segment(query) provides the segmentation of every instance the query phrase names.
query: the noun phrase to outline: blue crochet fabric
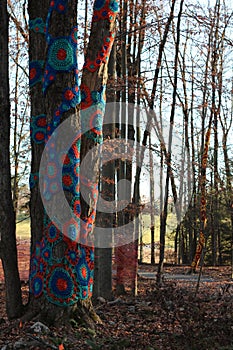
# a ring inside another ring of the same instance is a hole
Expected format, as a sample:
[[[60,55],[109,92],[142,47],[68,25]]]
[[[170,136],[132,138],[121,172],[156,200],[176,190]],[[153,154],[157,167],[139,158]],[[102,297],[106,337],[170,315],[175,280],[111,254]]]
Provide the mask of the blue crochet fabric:
[[[64,72],[69,72],[74,70],[76,76],[77,62],[77,57],[76,53],[77,47],[77,42],[73,41],[74,28],[71,33],[71,36],[67,37],[50,38],[49,43],[48,41],[49,46],[48,51],[44,77],[43,78],[43,90],[44,94],[45,94],[49,85],[55,81],[57,73]]]
[[[40,115],[31,117],[30,126],[30,134],[31,138],[35,143],[39,144],[44,143],[46,138],[47,128],[46,116],[43,114]]]
[[[29,83],[30,87],[32,87],[36,84],[42,81],[43,71],[42,71],[44,63],[44,61],[40,60],[38,61],[31,61],[29,64]]]
[[[35,32],[36,33],[40,33],[45,35],[46,33],[46,25],[43,20],[42,18],[35,18],[34,20],[30,20],[29,23],[29,29]]]

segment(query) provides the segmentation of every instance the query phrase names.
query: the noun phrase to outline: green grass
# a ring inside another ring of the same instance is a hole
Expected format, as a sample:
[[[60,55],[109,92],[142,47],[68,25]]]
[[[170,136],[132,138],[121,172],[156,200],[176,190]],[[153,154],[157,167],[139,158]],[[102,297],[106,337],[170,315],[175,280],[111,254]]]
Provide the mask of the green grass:
[[[175,229],[176,225],[175,215],[173,214],[169,214],[168,217],[167,223],[166,246],[169,247],[173,248],[174,246],[174,241],[171,237],[171,232]],[[151,234],[150,225],[151,227],[150,219],[150,215],[145,213],[142,217],[143,231],[143,243],[148,244],[152,243],[151,242]],[[159,242],[160,228],[160,220],[159,216],[155,216],[155,242]]]
[[[30,237],[30,220],[29,218],[27,219],[22,221],[16,224],[16,234],[17,238],[25,239],[29,239]],[[150,221],[150,216],[149,214],[145,214],[142,219],[143,227],[143,243],[148,244],[150,244],[151,240]],[[167,232],[170,237],[169,233],[173,230],[176,223],[174,219],[174,215],[169,214]],[[155,217],[155,242],[159,242],[159,217]],[[174,242],[173,239],[167,238],[166,241],[166,245],[172,247],[174,246]]]
[[[16,237],[22,239],[29,239],[30,237],[30,220],[29,218],[16,224]]]

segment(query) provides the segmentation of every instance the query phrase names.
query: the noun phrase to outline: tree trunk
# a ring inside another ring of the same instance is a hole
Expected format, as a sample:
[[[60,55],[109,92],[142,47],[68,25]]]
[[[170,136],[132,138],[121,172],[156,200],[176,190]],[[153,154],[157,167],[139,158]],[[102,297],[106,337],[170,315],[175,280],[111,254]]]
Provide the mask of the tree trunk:
[[[154,170],[153,157],[151,139],[151,133],[149,136],[149,162],[150,182],[150,200],[151,204],[150,215],[151,225],[150,223],[151,239],[151,264],[155,265],[155,207],[154,188]]]
[[[10,111],[8,65],[8,25],[9,23],[7,9],[7,1],[3,0],[0,4],[0,14],[2,22],[0,28],[0,104],[1,117],[0,122],[0,162],[1,166],[0,179],[0,255],[2,261],[5,277],[6,299],[6,305],[7,315],[9,319],[20,317],[22,310],[21,287],[18,269],[15,228],[15,218],[11,193],[11,182],[10,159],[9,147],[10,145]]]
[[[173,95],[171,111],[170,118],[170,123],[168,144],[168,148],[167,167],[166,181],[165,185],[164,200],[164,206],[160,216],[160,255],[157,274],[157,283],[160,284],[163,271],[164,259],[166,230],[168,209],[169,185],[169,181],[171,177],[171,169],[172,171],[171,162],[172,148],[173,130],[176,102],[177,91],[178,71],[178,59],[180,39],[180,30],[182,13],[183,9],[183,5],[184,1],[181,0],[179,12],[177,22],[177,34],[175,50],[175,57],[174,64],[175,68],[174,73],[174,80]],[[171,185],[174,187],[174,184]]]
[[[112,213],[97,211],[96,220],[96,226],[104,227],[108,228],[104,237],[104,245],[96,236],[95,260],[94,279],[93,297],[96,298],[101,296],[107,300],[111,300],[113,298],[112,291],[112,253],[113,233],[113,229],[115,222],[115,211]],[[100,175],[100,186],[102,199],[111,202],[115,200],[115,161],[113,160],[102,165],[102,169]],[[114,103],[116,99],[115,87],[116,81],[115,77],[116,67],[115,68],[116,60],[116,48],[114,44],[109,61],[109,79],[107,87],[107,103]],[[115,115],[116,111],[114,108],[111,112],[111,124],[107,124],[103,126],[103,134],[104,140],[113,139],[115,138]]]
[[[206,243],[206,239],[205,232],[207,219],[206,214],[206,171],[208,154],[210,138],[210,130],[211,132],[210,126],[209,127],[206,134],[204,151],[203,152],[202,157],[201,178],[201,184],[200,217],[200,227],[199,240],[196,249],[195,255],[192,262],[191,267],[190,273],[195,273],[196,272],[196,268],[200,260],[203,255],[203,251],[205,247]],[[211,125],[211,119],[209,124],[210,125]]]

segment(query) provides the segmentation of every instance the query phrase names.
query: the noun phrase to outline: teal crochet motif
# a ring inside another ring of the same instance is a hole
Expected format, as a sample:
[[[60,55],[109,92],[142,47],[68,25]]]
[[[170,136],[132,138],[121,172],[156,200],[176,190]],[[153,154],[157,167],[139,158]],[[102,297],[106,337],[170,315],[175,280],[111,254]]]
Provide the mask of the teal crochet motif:
[[[32,189],[38,184],[39,180],[39,172],[35,173],[31,173],[29,179],[29,183],[30,189]]]
[[[53,41],[50,45],[48,55],[48,64],[53,70],[58,71],[69,71],[74,68],[75,61],[74,50],[68,38],[58,38],[53,40]]]
[[[41,144],[45,142],[46,136],[47,124],[46,120],[46,116],[45,114],[41,114],[41,115],[31,117],[30,128],[30,134],[32,141],[33,141],[37,144]]]
[[[35,32],[36,33],[40,33],[45,35],[46,33],[46,25],[43,20],[42,18],[35,18],[34,20],[30,20],[29,23],[29,29]]]
[[[42,81],[43,72],[42,70],[44,65],[44,61],[40,60],[36,61],[31,61],[29,64],[29,83],[30,87],[32,87],[38,83]]]
[[[90,90],[85,86],[81,84],[81,92],[82,100],[81,105],[83,108],[81,111],[81,128],[83,133],[85,133],[86,137],[93,140],[97,143],[102,143],[103,141],[102,129],[104,113],[106,104],[105,95],[106,86],[102,86],[98,91],[94,91],[90,92]]]
[[[76,57],[77,44],[74,40],[72,35],[68,37],[60,37],[53,39],[49,40],[49,46],[48,50],[47,59],[43,81],[43,90],[44,94],[45,94],[49,85],[55,81],[57,73],[61,73],[68,72],[74,70],[76,76],[77,62],[77,55]],[[72,32],[73,35],[73,29]]]
[[[115,18],[116,13],[119,11],[119,2],[116,0],[96,0],[94,4],[94,10],[93,21],[95,22],[103,20],[113,21]]]

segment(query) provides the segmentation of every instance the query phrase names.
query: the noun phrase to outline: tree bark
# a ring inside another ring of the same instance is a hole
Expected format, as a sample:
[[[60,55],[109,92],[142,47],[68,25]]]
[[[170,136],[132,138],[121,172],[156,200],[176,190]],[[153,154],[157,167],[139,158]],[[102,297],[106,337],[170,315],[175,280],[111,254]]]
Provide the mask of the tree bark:
[[[20,317],[22,310],[21,287],[18,269],[15,228],[15,218],[11,193],[11,182],[10,159],[9,149],[10,143],[10,112],[8,64],[8,28],[9,22],[7,10],[7,1],[3,0],[0,4],[0,14],[2,22],[0,28],[0,104],[1,119],[0,120],[0,162],[1,166],[0,179],[0,255],[2,261],[5,277],[6,299],[6,306],[7,314],[9,319]]]
[[[165,186],[164,199],[164,206],[162,211],[160,215],[160,254],[157,275],[157,283],[160,284],[163,271],[164,260],[165,244],[166,228],[168,209],[169,184],[171,176],[171,162],[172,148],[173,130],[176,102],[177,93],[178,71],[178,59],[180,39],[180,34],[181,20],[184,0],[181,0],[179,12],[177,22],[177,33],[175,51],[175,57],[174,64],[175,68],[174,73],[174,82],[172,104],[170,118],[170,123],[168,145],[168,156],[166,160],[167,162],[167,170]],[[175,184],[171,184],[173,188]],[[174,194],[174,189],[173,192]]]
[[[96,220],[96,225],[102,227],[109,228],[105,235],[104,248],[101,244],[101,240],[98,240],[98,235],[96,238],[98,248],[95,248],[95,258],[94,279],[93,298],[102,297],[108,300],[112,300],[113,296],[112,291],[112,258],[113,228],[116,220],[115,211],[112,213],[101,212],[102,211],[97,211]],[[113,160],[101,165],[100,179],[101,197],[106,201],[111,202],[115,200],[115,161]],[[116,102],[116,94],[115,90],[116,80],[116,47],[114,44],[109,61],[109,75],[106,96],[107,103],[112,103]],[[103,126],[103,134],[104,140],[115,139],[115,115],[116,111],[114,107],[111,113],[111,124],[107,124]],[[94,236],[95,234],[95,228],[94,230]]]

